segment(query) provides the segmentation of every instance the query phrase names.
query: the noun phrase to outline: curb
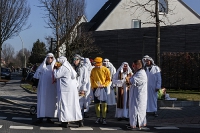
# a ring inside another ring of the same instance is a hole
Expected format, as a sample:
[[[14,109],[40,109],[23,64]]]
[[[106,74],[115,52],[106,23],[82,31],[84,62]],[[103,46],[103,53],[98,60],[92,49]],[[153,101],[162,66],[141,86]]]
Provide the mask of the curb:
[[[20,104],[18,103],[11,100],[10,100],[0,97],[0,101],[6,102],[12,104],[17,105],[23,107],[29,108],[30,107],[22,104]]]
[[[200,106],[200,101],[173,101],[163,100],[159,100],[158,99],[157,104],[159,108],[162,107],[189,107],[193,106],[197,107]]]
[[[32,91],[21,86],[21,85],[20,83],[20,87],[29,93],[33,94],[37,94],[37,92]]]

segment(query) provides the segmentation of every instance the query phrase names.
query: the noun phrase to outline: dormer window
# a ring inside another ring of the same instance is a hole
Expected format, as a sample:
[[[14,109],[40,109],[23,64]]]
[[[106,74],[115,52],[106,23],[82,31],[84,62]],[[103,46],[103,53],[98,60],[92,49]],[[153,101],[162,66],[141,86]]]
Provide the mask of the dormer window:
[[[133,19],[132,22],[132,26],[130,27],[135,28],[141,28],[141,20]]]
[[[168,11],[168,0],[159,0],[159,2],[158,7],[160,8],[158,8],[160,13],[166,13],[167,15]]]

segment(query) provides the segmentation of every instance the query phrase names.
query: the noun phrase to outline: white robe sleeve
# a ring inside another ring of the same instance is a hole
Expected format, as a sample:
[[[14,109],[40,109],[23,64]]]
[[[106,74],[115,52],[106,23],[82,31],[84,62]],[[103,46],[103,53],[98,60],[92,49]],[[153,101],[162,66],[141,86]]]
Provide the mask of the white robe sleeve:
[[[135,86],[138,87],[142,85],[143,85],[144,82],[146,82],[144,78],[145,76],[144,77],[143,73],[138,72],[136,75],[131,77],[130,79],[130,83]]]
[[[80,90],[87,91],[85,92],[90,91],[88,89],[90,88],[87,88],[87,84],[89,81],[89,76],[88,71],[86,67],[83,67],[83,71],[82,75],[83,73],[82,77],[81,82]]]
[[[113,76],[112,81],[113,84],[118,87],[122,87],[122,86],[124,82],[124,80],[122,80],[116,79],[117,75],[117,74],[116,72]]]
[[[57,79],[63,77],[65,77],[66,73],[66,71],[63,67],[65,66],[61,66],[59,69],[55,69],[54,72],[54,77]]]
[[[161,89],[161,77],[160,68],[158,67],[156,67],[156,89]]]

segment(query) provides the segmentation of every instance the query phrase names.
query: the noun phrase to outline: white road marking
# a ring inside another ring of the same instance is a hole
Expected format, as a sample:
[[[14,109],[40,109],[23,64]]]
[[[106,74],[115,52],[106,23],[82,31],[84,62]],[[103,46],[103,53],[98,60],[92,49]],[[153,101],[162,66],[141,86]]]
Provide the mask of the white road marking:
[[[14,117],[11,119],[16,120],[32,120],[32,118],[28,118],[18,117]]]
[[[121,130],[121,128],[119,127],[100,127],[101,130]]]
[[[6,119],[8,117],[0,117],[0,119]]]
[[[155,127],[153,128],[160,129],[180,129],[177,127]]]
[[[40,127],[40,130],[62,130],[62,127]]]
[[[77,128],[69,128],[72,130],[93,130],[93,128],[89,127],[81,127]]]
[[[10,126],[10,129],[25,129],[32,130],[34,128],[30,126]]]

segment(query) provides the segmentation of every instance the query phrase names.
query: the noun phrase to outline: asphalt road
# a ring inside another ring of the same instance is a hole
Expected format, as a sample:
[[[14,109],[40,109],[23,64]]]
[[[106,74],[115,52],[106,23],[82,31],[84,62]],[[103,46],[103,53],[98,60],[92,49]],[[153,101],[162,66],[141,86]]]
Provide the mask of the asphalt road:
[[[72,133],[82,132],[89,133],[87,132],[103,133],[101,132],[106,133],[110,132],[121,133],[132,132],[129,130],[127,130],[124,124],[125,122],[124,123],[116,121],[109,121],[109,122],[106,126],[99,124],[94,124],[94,119],[92,118],[88,118],[84,120],[85,127],[81,128],[77,128],[77,126],[75,123],[71,123],[69,128],[64,128],[60,127],[60,123],[55,119],[51,119],[56,122],[53,123],[55,124],[49,124],[44,121],[43,123],[37,126],[33,125],[32,122],[36,120],[36,115],[30,115],[29,112],[29,108],[19,107],[21,106],[13,105],[8,103],[0,102],[0,133],[64,133],[69,132],[67,133],[74,132]],[[136,132],[141,132],[156,133],[160,132],[165,133],[173,132],[174,133],[189,133],[193,132],[195,133],[199,132],[199,128],[182,128],[171,126],[172,127],[167,126],[169,127],[148,127],[147,126],[148,130],[140,131],[133,131]]]

